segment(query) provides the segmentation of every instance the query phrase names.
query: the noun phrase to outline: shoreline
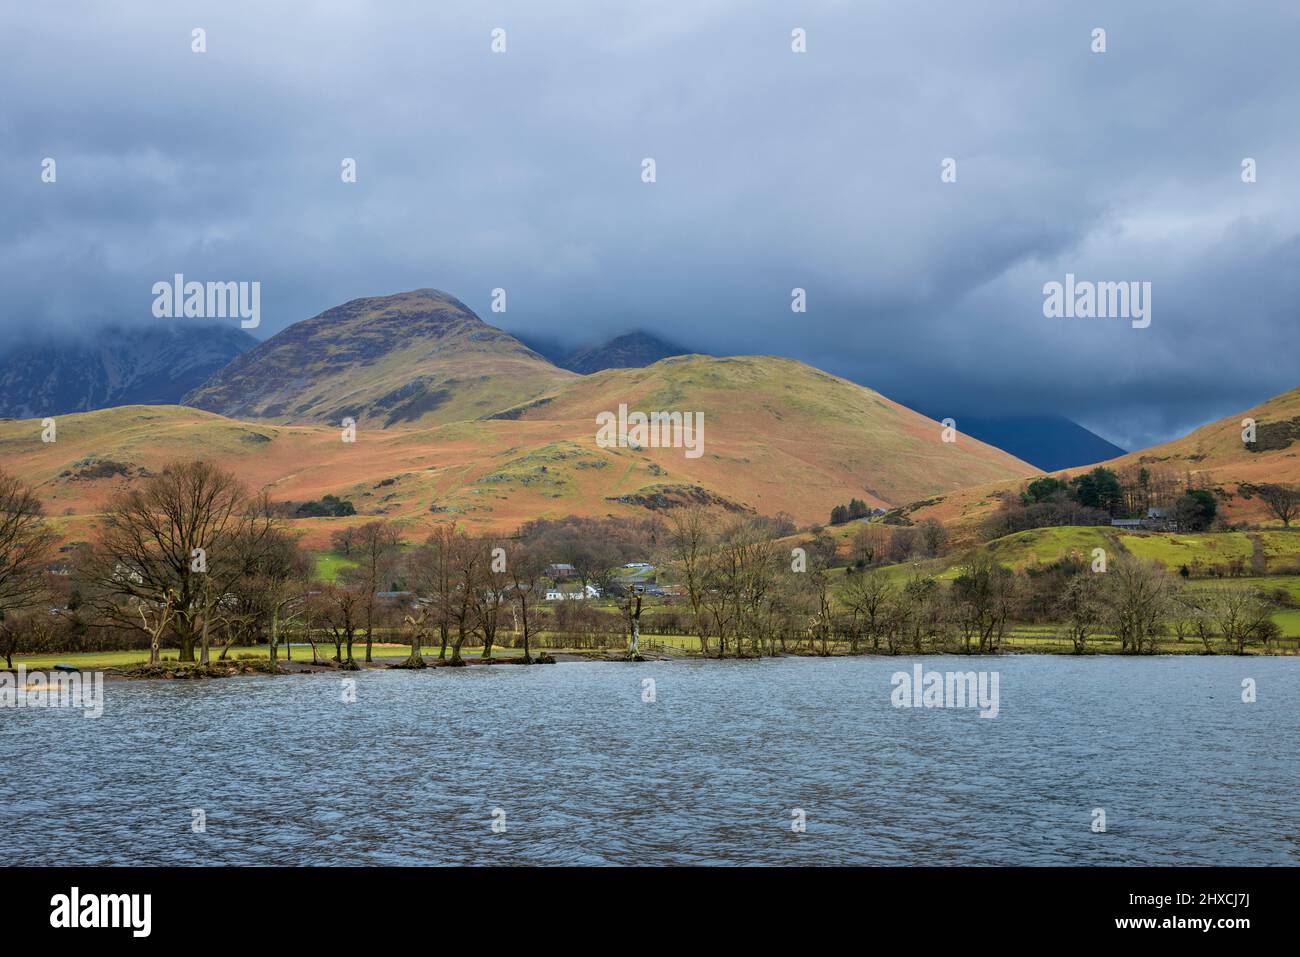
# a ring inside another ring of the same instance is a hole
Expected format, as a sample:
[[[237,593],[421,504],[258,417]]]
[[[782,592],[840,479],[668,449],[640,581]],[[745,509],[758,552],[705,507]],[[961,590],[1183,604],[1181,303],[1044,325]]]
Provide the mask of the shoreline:
[[[105,681],[177,681],[318,674],[346,675],[374,671],[415,671],[465,667],[503,667],[525,665],[520,656],[462,659],[463,665],[451,665],[449,661],[425,655],[425,669],[401,667],[407,660],[407,656],[375,656],[370,663],[353,659],[354,668],[345,668],[334,662],[279,660],[273,671],[268,658],[213,659],[207,666],[170,659],[152,667],[145,663],[84,668],[62,669],[55,673],[55,665],[28,667],[18,660],[14,668],[0,667],[0,674],[17,674],[17,668],[22,665],[27,673],[102,674]],[[1249,652],[1243,655],[1201,651],[1163,652],[1133,655],[1104,651],[1091,651],[1080,654],[1013,649],[986,653],[939,650],[893,654],[882,652],[853,654],[839,653],[828,655],[788,652],[775,655],[710,657],[693,654],[672,655],[650,652],[630,661],[622,652],[543,651],[537,655],[531,665],[590,662],[630,664],[675,661],[752,662],[780,659],[808,659],[821,660],[855,658],[905,660],[936,658],[970,659],[1039,657],[1089,659],[1129,658],[1134,659],[1221,658],[1239,659],[1300,657],[1294,654]]]

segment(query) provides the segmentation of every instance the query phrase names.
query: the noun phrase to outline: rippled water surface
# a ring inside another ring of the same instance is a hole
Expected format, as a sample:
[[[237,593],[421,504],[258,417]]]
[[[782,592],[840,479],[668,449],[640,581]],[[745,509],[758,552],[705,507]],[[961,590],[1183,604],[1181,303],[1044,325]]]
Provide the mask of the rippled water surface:
[[[0,828],[22,836],[24,862],[84,864],[411,864],[474,863],[1294,864],[1300,861],[1300,662],[1291,659],[1010,657],[993,659],[925,658],[926,669],[999,671],[1000,715],[989,721],[973,710],[897,709],[890,704],[890,675],[913,665],[909,659],[783,659],[755,662],[577,663],[358,673],[355,704],[343,704],[338,675],[105,684],[105,715],[91,721],[74,712],[0,709]],[[1241,702],[1242,679],[1258,683],[1258,701]],[[1106,810],[1107,833],[1091,831],[1094,807]],[[791,810],[807,813],[806,833],[791,832]],[[207,813],[206,833],[190,830],[194,807]],[[506,833],[492,833],[493,808],[505,810]],[[644,678],[655,679],[656,702],[642,702]]]

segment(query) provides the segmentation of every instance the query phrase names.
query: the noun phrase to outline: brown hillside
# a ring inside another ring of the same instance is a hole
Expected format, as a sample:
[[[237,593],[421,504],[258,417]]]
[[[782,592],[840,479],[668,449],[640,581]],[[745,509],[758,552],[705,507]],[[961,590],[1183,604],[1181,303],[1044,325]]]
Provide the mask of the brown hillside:
[[[1276,482],[1300,484],[1300,388],[1270,399],[1250,409],[1207,424],[1178,439],[1098,464],[1116,469],[1154,464],[1219,490],[1220,511],[1229,521],[1268,522],[1271,516],[1257,497],[1250,495],[1248,485]],[[975,486],[944,496],[941,501],[909,508],[908,516],[915,520],[932,516],[957,528],[964,537],[972,537],[980,521],[998,506],[1000,493],[1019,492],[1020,480]],[[1251,447],[1242,442],[1242,421],[1249,416],[1257,421],[1257,442]],[[1087,466],[1054,473],[1071,476],[1095,467]]]
[[[941,426],[875,392],[794,361],[767,357],[716,358],[689,356],[667,359],[645,369],[612,370],[568,381],[545,396],[491,417],[427,427],[359,428],[356,443],[343,443],[338,427],[241,422],[191,408],[136,406],[59,418],[58,442],[42,444],[38,420],[0,422],[0,455],[6,469],[40,485],[41,496],[69,538],[84,537],[108,495],[173,458],[212,458],[278,500],[303,501],[329,493],[352,499],[360,514],[354,519],[298,519],[310,545],[323,546],[338,525],[384,515],[418,530],[450,517],[482,530],[510,531],[531,518],[605,514],[640,515],[687,500],[768,514],[786,511],[802,524],[826,521],[832,507],[856,497],[883,508],[953,490],[967,483],[1037,475],[1031,466],[965,436],[953,445],[940,440]],[[681,448],[603,448],[596,443],[596,416],[621,404],[644,411],[704,412],[704,454],[689,459]]]

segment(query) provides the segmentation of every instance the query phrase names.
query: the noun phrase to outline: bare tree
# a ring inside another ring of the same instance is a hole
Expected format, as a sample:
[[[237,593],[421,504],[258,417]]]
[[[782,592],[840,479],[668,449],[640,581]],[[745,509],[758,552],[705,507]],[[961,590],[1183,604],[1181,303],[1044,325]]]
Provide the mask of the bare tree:
[[[174,594],[171,628],[179,641],[181,662],[193,662],[196,642],[201,642],[201,662],[207,664],[213,619],[219,617],[219,606],[236,581],[253,573],[278,525],[266,497],[254,497],[231,475],[204,461],[172,464],[109,501],[97,539],[86,552],[83,576],[94,591],[99,609],[108,618],[136,627],[135,614],[125,606],[132,598],[160,605],[169,592]]]
[[[33,488],[0,471],[0,628],[4,628],[7,617],[40,604],[46,597],[45,570],[52,553],[55,535],[44,522],[43,510]],[[12,668],[12,642],[5,658]]]
[[[541,553],[532,546],[513,542],[507,549],[509,584],[509,595],[517,612],[517,619],[522,628],[523,650],[524,663],[532,663],[530,642],[539,622],[538,607],[545,594],[543,583],[546,563]]]
[[[440,641],[439,659],[445,661],[449,640],[452,611],[456,598],[455,555],[461,547],[462,534],[453,524],[440,524],[431,534],[415,560],[417,586],[430,603],[430,620],[438,629]]]
[[[277,664],[281,630],[305,611],[305,598],[312,567],[311,557],[290,536],[277,528],[268,536],[265,547],[255,563],[248,579],[256,599],[256,617],[268,623],[268,655],[273,666]]]
[[[430,627],[431,609],[428,605],[421,605],[413,613],[409,613],[404,616],[404,622],[408,627],[411,649],[410,654],[404,662],[394,667],[414,669],[423,669],[427,667],[422,654],[422,646],[424,638],[428,635]]]
[[[933,518],[928,518],[919,523],[918,530],[921,547],[927,557],[934,557],[941,554],[948,540],[949,536],[947,529],[937,520]]]
[[[920,608],[915,598],[918,589],[906,587],[895,590],[885,604],[882,619],[882,635],[885,640],[887,652],[891,655],[897,655],[902,649],[913,628],[913,619],[921,614]]]
[[[852,541],[852,548],[855,559],[863,565],[868,567],[876,564],[884,558],[887,552],[890,537],[888,529],[884,525],[877,523],[868,523],[862,525],[855,534]]]
[[[899,616],[902,624],[902,638],[910,644],[914,652],[921,653],[927,643],[936,644],[946,624],[943,594],[937,578],[917,571],[902,588],[901,601],[910,606],[906,616]],[[997,651],[996,646],[989,645],[987,651]],[[989,635],[994,636],[998,633],[991,628]]]
[[[1275,516],[1288,528],[1293,520],[1300,516],[1300,489],[1295,486],[1273,483],[1256,486],[1256,491]]]
[[[1201,641],[1206,653],[1213,654],[1214,623],[1211,611],[1213,595],[1204,589],[1182,587],[1176,589],[1172,600],[1169,622],[1176,637],[1179,642],[1195,637]]]
[[[398,564],[401,541],[400,531],[389,522],[373,521],[365,524],[356,529],[351,552],[357,563],[356,567],[345,570],[343,577],[347,580],[354,581],[365,595],[366,663],[372,663],[376,593],[386,589]]]
[[[503,609],[509,606],[511,584],[509,565],[510,554],[504,546],[483,538],[477,543],[486,553],[482,563],[481,582],[473,596],[473,610],[477,628],[483,640],[482,660],[491,659],[492,650]]]
[[[774,654],[774,632],[781,618],[780,606],[785,597],[779,586],[782,565],[781,550],[760,523],[751,516],[733,540],[733,546],[740,551],[741,567],[738,621],[739,619],[738,643],[746,636],[750,639],[752,652],[761,656],[765,649]]]
[[[57,639],[57,629],[53,616],[46,614],[40,609],[34,609],[25,612],[12,614],[0,621],[0,654],[5,658],[7,667],[13,669],[12,657],[15,653],[36,654],[51,648]]]
[[[708,573],[709,554],[713,541],[712,527],[707,512],[702,505],[695,504],[673,510],[668,515],[668,536],[667,548],[670,562],[686,592],[703,655],[709,656],[709,638],[704,615],[704,595]]]
[[[160,664],[160,653],[161,637],[173,619],[175,594],[169,590],[162,596],[162,600],[156,605],[142,599],[134,599],[137,612],[141,619],[143,627],[150,639],[150,652],[149,665],[156,665]]]
[[[1244,655],[1247,642],[1272,638],[1272,610],[1270,604],[1260,595],[1252,590],[1241,588],[1222,588],[1213,590],[1210,606],[1210,613],[1220,633],[1237,655]]]
[[[975,551],[966,556],[952,584],[950,596],[958,625],[961,631],[967,654],[971,653],[972,638],[976,639],[978,653],[985,654],[997,650],[1005,636],[1014,607],[1016,595],[1016,580],[1011,570],[1000,564],[985,551]]]
[[[860,619],[864,636],[870,641],[873,651],[879,651],[880,639],[884,636],[888,604],[896,591],[885,575],[878,571],[869,571],[851,577],[840,598],[853,615],[855,633]]]
[[[452,654],[448,664],[462,667],[465,663],[460,653],[465,640],[475,630],[476,622],[477,593],[484,583],[487,554],[480,543],[458,530],[447,540],[450,550],[448,556],[450,576],[452,587],[447,608],[448,621],[455,629],[455,635],[452,641]]]
[[[332,636],[335,647],[334,660],[347,670],[358,670],[353,658],[353,646],[364,615],[365,605],[364,595],[356,586],[332,584],[323,588],[315,597],[319,616]]]
[[[1100,623],[1102,613],[1101,586],[1100,576],[1089,572],[1081,572],[1070,577],[1061,589],[1057,610],[1076,654],[1083,654],[1087,649],[1087,641],[1096,631]]]
[[[332,549],[338,554],[345,557],[351,557],[358,541],[358,528],[354,526],[347,526],[332,533],[330,541]]]
[[[1163,566],[1127,555],[1121,555],[1109,564],[1102,590],[1104,612],[1103,618],[1110,631],[1121,640],[1121,651],[1134,654],[1148,653],[1153,650],[1163,624],[1171,612],[1172,584]]]
[[[897,526],[892,529],[888,552],[889,558],[897,563],[909,560],[918,547],[919,536],[917,528],[908,526]]]

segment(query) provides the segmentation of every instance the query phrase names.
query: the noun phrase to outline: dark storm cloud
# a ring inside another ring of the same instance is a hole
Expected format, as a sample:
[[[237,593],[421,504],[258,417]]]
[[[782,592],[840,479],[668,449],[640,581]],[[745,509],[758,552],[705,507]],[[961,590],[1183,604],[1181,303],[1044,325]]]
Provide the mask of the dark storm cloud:
[[[0,184],[0,278],[6,291],[0,338],[116,320],[150,321],[151,284],[170,277],[262,281],[262,336],[351,298],[435,285],[511,331],[587,342],[637,326],[709,352],[793,355],[917,405],[973,415],[1063,412],[1127,446],[1138,446],[1300,385],[1295,345],[1297,286],[1297,9],[1294,3],[775,3],[675,1],[661,4],[537,3],[61,3],[7,6],[0,16]],[[1041,286],[1072,272],[1082,279],[1152,281],[1153,325],[1043,318]],[[508,289],[509,313],[489,312],[490,289]],[[790,289],[808,289],[809,313],[790,313]],[[808,54],[790,53],[792,27],[808,30]],[[1239,163],[1257,158],[1260,182],[1242,184]],[[340,183],[342,158],[358,160],[358,183]],[[191,28],[207,29],[208,53],[190,52]],[[489,32],[506,28],[508,53],[489,52]],[[939,162],[957,158],[957,183],[940,183]],[[40,161],[57,159],[58,183],[40,183]],[[640,182],[641,158],[657,160],[658,183]],[[1092,28],[1107,29],[1107,53],[1089,51]]]

